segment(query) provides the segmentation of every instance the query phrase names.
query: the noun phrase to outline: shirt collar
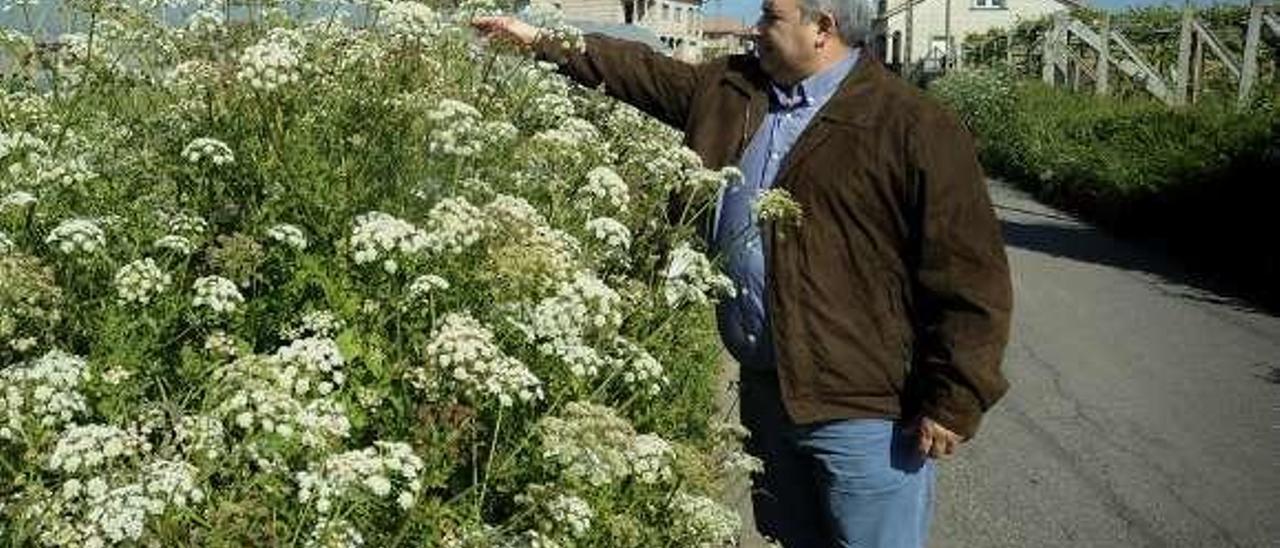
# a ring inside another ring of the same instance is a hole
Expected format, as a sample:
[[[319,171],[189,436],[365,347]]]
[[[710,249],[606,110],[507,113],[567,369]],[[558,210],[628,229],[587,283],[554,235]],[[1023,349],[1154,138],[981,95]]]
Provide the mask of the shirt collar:
[[[823,102],[833,94],[856,63],[859,56],[860,49],[853,48],[840,61],[824,70],[811,75],[788,89],[784,89],[775,84],[770,85],[771,96],[776,104],[784,109],[791,109]]]

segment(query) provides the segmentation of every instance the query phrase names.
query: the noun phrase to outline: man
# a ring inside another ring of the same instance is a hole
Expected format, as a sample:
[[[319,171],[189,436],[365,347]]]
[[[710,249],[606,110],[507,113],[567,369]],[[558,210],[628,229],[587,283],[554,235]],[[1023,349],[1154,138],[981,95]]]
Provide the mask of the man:
[[[998,367],[1007,341],[1012,295],[1002,241],[970,137],[944,109],[887,71],[865,48],[875,10],[868,0],[765,0],[755,30],[756,56],[732,56],[696,66],[675,61],[639,45],[595,35],[587,36],[585,51],[563,51],[536,28],[511,18],[477,18],[472,24],[483,33],[528,46],[582,84],[596,86],[685,132],[686,142],[711,167],[738,165],[745,181],[726,190],[705,227],[709,243],[741,290],[718,308],[722,339],[741,366],[741,418],[752,435],[747,449],[765,462],[764,472],[754,478],[753,505],[759,530],[789,547],[917,547],[925,545],[930,517],[935,459],[947,457],[976,432],[981,415],[1008,389]],[[751,205],[768,188],[786,188],[803,209],[803,224],[756,223]]]

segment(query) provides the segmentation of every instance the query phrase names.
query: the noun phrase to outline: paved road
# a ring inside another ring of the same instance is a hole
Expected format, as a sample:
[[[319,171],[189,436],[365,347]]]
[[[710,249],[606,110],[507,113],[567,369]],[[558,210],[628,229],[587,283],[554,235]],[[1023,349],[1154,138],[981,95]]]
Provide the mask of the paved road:
[[[982,431],[957,457],[942,464],[931,547],[1280,547],[1280,318],[1258,312],[1209,288],[1154,251],[1115,240],[1004,185],[993,183],[992,195],[1004,225],[1017,302],[1011,342],[1004,366],[1013,389],[985,419]],[[760,546],[750,538],[743,546]]]

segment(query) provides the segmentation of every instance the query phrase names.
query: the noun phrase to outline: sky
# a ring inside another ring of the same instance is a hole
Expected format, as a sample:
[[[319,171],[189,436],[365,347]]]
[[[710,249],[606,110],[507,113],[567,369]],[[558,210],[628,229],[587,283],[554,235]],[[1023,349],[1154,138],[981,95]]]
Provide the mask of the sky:
[[[753,23],[757,16],[761,0],[706,0],[704,7],[704,13],[708,16],[726,16],[738,19],[745,24]],[[1083,0],[1088,4],[1108,10],[1120,10],[1130,7],[1137,7],[1166,4],[1182,6],[1182,0]],[[1217,3],[1247,3],[1247,0],[1220,1],[1192,0],[1197,6],[1205,6]],[[901,0],[890,0],[891,5]],[[1009,0],[1015,2],[1018,0]]]

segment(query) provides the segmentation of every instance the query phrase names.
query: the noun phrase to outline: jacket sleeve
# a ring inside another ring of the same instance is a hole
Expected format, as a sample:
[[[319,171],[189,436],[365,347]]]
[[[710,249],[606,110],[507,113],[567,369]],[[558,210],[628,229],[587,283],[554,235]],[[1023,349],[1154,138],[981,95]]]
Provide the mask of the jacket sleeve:
[[[579,52],[566,52],[553,43],[541,43],[536,50],[539,59],[556,63],[561,72],[581,84],[593,88],[602,85],[608,95],[630,104],[669,125],[682,130],[686,128],[700,73],[699,68],[658,53],[643,44],[607,37],[597,34],[585,35],[586,48]]]
[[[907,151],[913,213],[913,254],[910,262],[916,332],[913,379],[920,412],[967,439],[975,434],[982,416],[1009,388],[1000,368],[1008,340],[1012,305],[1011,280],[1000,227],[994,212],[972,139],[952,114],[935,105],[922,110],[921,118],[909,132]]]

